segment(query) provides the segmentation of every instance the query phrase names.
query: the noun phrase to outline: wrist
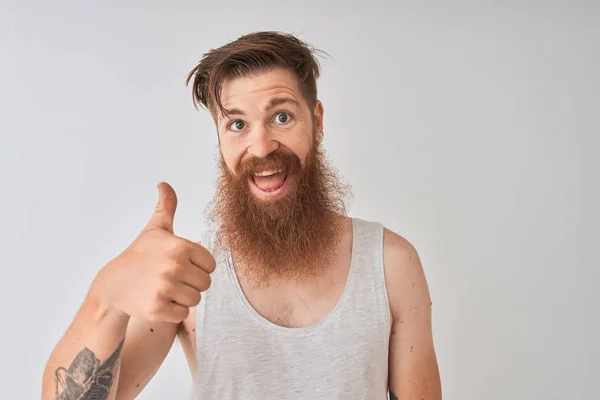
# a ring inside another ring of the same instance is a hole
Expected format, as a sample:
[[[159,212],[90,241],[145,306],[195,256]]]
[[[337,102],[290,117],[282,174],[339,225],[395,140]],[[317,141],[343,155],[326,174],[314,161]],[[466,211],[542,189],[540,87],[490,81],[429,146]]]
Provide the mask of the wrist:
[[[89,301],[94,309],[94,313],[98,319],[103,319],[107,318],[114,319],[129,319],[129,315],[124,312],[117,307],[114,301],[114,298],[109,287],[110,283],[106,281],[109,273],[107,265],[101,269],[93,281],[87,296]]]

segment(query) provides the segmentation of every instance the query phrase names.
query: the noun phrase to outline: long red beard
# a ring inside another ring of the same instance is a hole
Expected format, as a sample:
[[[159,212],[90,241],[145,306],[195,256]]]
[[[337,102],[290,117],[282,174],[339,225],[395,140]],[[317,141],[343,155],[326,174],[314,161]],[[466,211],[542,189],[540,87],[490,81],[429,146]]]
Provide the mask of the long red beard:
[[[234,176],[221,158],[220,173],[216,193],[208,208],[208,218],[217,230],[217,248],[230,248],[237,270],[257,285],[267,284],[271,278],[287,278],[301,280],[325,269],[335,255],[337,244],[341,237],[342,217],[347,215],[347,203],[351,196],[350,187],[341,183],[336,172],[327,162],[318,144],[315,141],[304,168],[295,154],[276,152],[264,158],[250,159],[242,164]],[[257,199],[250,191],[249,177],[257,170],[276,169],[284,168],[288,175],[296,177],[282,198],[265,201]]]

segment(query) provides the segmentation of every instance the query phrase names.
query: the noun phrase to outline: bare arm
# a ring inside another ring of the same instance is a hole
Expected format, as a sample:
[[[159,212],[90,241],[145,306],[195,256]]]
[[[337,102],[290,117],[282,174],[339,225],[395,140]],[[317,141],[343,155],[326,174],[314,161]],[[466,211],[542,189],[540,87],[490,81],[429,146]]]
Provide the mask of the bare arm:
[[[393,321],[390,339],[389,374],[390,399],[401,399],[442,400],[441,384],[432,335],[431,312],[431,304],[428,287],[419,256],[413,246],[402,237],[386,229],[384,235],[384,259],[387,285]]]
[[[196,319],[197,307],[190,308],[190,314],[182,323],[177,333],[179,341],[188,363],[192,378],[195,379],[198,365],[196,359]]]
[[[151,220],[137,238],[126,250],[100,270],[75,318],[49,358],[43,375],[42,400],[81,400],[132,399],[139,393],[157,371],[171,347],[178,329],[201,299],[201,292],[210,286],[210,273],[215,269],[215,260],[205,248],[201,245],[173,235],[173,220],[177,203],[176,194],[168,184],[162,182],[159,187],[159,201]]]
[[[163,322],[149,322],[132,317],[127,330],[127,336],[121,353],[121,367],[116,398],[118,400],[135,399],[157,372],[172,347],[177,331],[182,324]]]
[[[74,320],[53,351],[46,365],[43,377],[42,390],[42,400],[99,399],[114,399],[118,380],[119,362],[122,345],[128,323],[128,318],[101,308],[91,292],[80,308]]]
[[[93,288],[86,298],[72,323],[53,351],[47,363],[43,377],[42,400],[79,400],[132,399],[139,394],[159,368],[172,346],[179,324],[166,322],[147,322],[136,318],[124,316],[111,310],[104,309],[95,298]]]

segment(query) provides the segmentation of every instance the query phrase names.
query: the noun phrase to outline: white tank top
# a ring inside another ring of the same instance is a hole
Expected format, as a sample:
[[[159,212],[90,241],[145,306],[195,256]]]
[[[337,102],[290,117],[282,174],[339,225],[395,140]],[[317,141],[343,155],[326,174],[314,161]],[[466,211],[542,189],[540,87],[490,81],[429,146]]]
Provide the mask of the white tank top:
[[[388,398],[388,356],[390,329],[390,316],[383,264],[383,228],[381,224],[353,218],[352,222],[353,230],[351,265],[345,287],[337,304],[329,314],[313,325],[299,328],[281,327],[262,317],[250,304],[243,293],[232,265],[230,253],[226,251],[214,255],[218,266],[213,274],[211,287],[205,292],[197,310],[196,331],[197,343],[197,369],[191,392],[191,400],[256,399],[320,400],[327,399],[362,399],[375,400]],[[212,251],[212,235],[206,234],[202,243]]]

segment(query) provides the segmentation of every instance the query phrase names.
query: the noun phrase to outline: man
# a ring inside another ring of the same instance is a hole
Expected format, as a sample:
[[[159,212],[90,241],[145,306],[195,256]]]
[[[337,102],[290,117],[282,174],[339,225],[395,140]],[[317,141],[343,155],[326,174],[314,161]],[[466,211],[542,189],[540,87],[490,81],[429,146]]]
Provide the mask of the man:
[[[208,214],[212,229],[199,244],[174,235],[173,222],[177,201],[174,190],[166,183],[159,184],[159,201],[147,226],[127,249],[99,271],[75,319],[50,356],[43,378],[43,399],[135,399],[156,372],[178,335],[194,379],[191,399],[378,399],[389,398],[441,400],[440,382],[431,329],[431,304],[427,284],[417,252],[406,240],[377,223],[348,217],[345,209],[349,191],[326,161],[322,151],[324,106],[317,98],[318,63],[311,48],[293,36],[269,31],[245,35],[220,48],[209,51],[187,78],[192,83],[194,103],[211,111],[217,129],[221,159],[219,184]]]

